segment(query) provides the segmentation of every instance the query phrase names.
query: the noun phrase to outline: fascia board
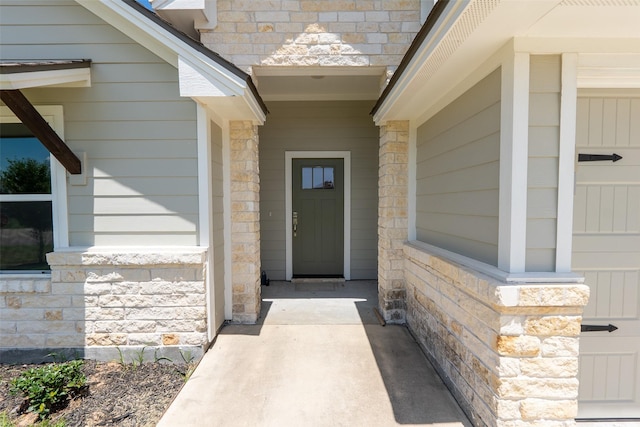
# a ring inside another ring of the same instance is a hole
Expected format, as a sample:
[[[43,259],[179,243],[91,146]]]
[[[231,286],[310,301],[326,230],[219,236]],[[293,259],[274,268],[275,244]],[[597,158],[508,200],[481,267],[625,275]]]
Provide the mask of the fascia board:
[[[19,73],[3,74],[0,75],[0,90],[7,90],[22,89],[36,87],[49,87],[53,86],[60,87],[91,87],[91,79],[90,68],[78,68],[76,69],[60,70],[40,71]]]
[[[263,124],[266,119],[264,111],[247,85],[243,87],[236,86],[230,87],[226,85],[227,82],[215,79],[216,74],[202,72],[202,68],[209,64],[195,63],[181,57],[178,59],[179,65],[179,77],[180,95],[193,98],[210,107],[224,105],[224,108],[220,108],[219,114],[224,118],[230,120],[250,120]],[[228,107],[233,104],[233,108]],[[226,99],[223,103],[222,99]]]
[[[453,1],[448,4],[428,38],[428,41],[421,46],[385,100],[373,117],[375,123],[380,124],[389,120],[389,114],[394,106],[402,96],[409,85],[417,78],[428,58],[447,35],[449,31],[465,9],[469,6],[469,2],[463,2]]]
[[[250,90],[251,89],[245,88],[245,95],[243,99],[250,111],[252,112],[253,118],[252,120],[259,125],[263,125],[266,120],[266,115],[262,107],[253,95]]]
[[[142,16],[125,3],[111,0],[77,0],[75,1],[101,18],[175,67],[179,69],[179,58],[190,58],[191,65],[199,62],[207,66],[194,67],[206,75],[210,74],[204,79],[220,82],[225,81],[224,86],[228,88],[236,87],[237,93],[241,94],[246,86],[246,82],[201,53],[191,49],[175,36]]]
[[[230,86],[228,80],[219,78],[219,74],[215,72],[207,72],[207,69],[211,64],[199,62],[199,58],[191,58],[179,56],[178,61],[179,78],[180,92],[181,96],[189,97],[198,96],[242,96],[244,93],[244,85],[235,84]]]
[[[265,117],[258,105],[252,105],[246,100],[248,98],[231,96],[229,97],[217,97],[204,96],[200,97],[193,97],[194,100],[209,110],[211,114],[215,116],[219,125],[226,121],[250,121],[257,125],[261,125],[265,122]]]

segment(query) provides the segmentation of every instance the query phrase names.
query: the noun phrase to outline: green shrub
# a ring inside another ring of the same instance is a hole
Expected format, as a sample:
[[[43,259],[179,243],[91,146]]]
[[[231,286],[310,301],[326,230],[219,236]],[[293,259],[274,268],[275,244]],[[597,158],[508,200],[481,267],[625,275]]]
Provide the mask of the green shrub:
[[[3,411],[4,412],[0,412],[0,427],[14,427],[14,425],[11,421],[8,414],[7,413]]]
[[[83,360],[76,360],[63,363],[50,364],[27,370],[11,382],[10,391],[14,395],[21,392],[29,403],[28,411],[38,413],[41,419],[45,419],[52,411],[61,406],[71,397],[82,389],[86,382],[86,378],[82,372]]]

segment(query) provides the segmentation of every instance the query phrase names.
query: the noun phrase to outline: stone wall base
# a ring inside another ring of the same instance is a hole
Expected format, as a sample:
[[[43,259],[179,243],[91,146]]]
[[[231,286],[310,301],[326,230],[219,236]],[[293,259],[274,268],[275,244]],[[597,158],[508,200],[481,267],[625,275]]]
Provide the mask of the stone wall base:
[[[179,362],[181,352],[202,353],[207,344],[207,318],[205,276],[206,262],[206,250],[199,248],[157,250],[143,249],[68,251],[50,253],[47,257],[51,270],[50,276],[40,277],[14,275],[0,278],[0,355],[2,359],[22,357],[30,360],[41,358],[44,353],[78,353],[78,356],[106,360],[119,360],[119,350],[125,354],[138,352],[145,347],[144,358],[166,357]]]
[[[139,363],[140,359],[146,362],[178,363],[197,362],[204,355],[205,349],[201,346],[136,346],[114,347],[97,347],[60,348],[40,348],[0,349],[0,362],[4,364],[37,364],[79,359],[87,359],[107,362],[116,361],[128,364]]]
[[[410,329],[474,424],[479,426],[512,427],[531,427],[535,426],[566,427],[575,425],[575,417],[577,413],[579,336],[582,311],[588,300],[589,288],[581,283],[504,283],[441,256],[430,253],[427,246],[416,242],[405,244],[405,275],[407,286],[407,322]]]

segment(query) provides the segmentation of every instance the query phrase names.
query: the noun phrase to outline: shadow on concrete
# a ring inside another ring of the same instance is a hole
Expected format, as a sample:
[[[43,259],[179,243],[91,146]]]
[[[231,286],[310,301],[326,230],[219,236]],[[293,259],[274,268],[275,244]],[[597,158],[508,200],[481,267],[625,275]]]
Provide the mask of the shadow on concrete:
[[[433,367],[420,348],[418,344],[404,325],[373,325],[365,324],[364,328],[393,409],[395,420],[398,424],[421,425],[470,426],[472,425]],[[368,307],[362,307],[363,316],[368,316]]]
[[[406,327],[402,325],[381,325],[374,311],[378,307],[377,281],[353,281],[344,283],[323,283],[295,284],[288,282],[275,282],[273,287],[263,287],[263,308],[259,323],[288,325],[303,324],[362,324],[393,409],[395,420],[398,424],[427,425],[449,423],[461,426],[472,426]]]

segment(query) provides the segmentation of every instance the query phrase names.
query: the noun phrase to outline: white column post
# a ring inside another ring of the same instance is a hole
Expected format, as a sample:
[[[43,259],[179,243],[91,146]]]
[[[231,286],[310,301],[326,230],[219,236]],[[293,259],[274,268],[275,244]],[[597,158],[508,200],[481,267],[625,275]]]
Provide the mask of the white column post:
[[[556,272],[564,273],[571,272],[573,204],[574,200],[575,160],[577,92],[577,75],[578,55],[574,53],[564,53],[562,57],[562,76],[560,122],[560,131],[558,189],[556,259]]]
[[[502,65],[501,133],[500,138],[499,218],[498,266],[501,270],[511,273],[525,272],[526,250],[528,138],[529,90],[529,53],[514,52],[513,56],[508,57]]]

